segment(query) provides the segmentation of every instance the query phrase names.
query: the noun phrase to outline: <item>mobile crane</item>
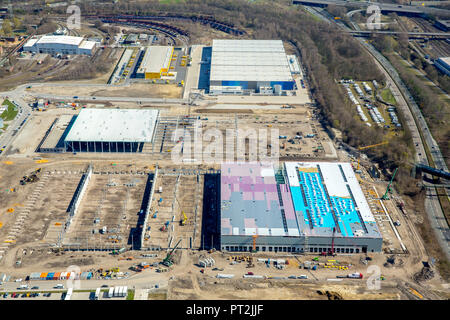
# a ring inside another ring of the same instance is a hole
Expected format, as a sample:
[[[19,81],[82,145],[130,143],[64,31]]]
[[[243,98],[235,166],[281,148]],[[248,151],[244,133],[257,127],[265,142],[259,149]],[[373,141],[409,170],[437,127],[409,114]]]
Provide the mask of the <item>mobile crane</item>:
[[[161,263],[163,265],[167,267],[169,267],[173,265],[172,255],[173,253],[177,248],[182,239],[180,239],[175,246],[166,256]]]

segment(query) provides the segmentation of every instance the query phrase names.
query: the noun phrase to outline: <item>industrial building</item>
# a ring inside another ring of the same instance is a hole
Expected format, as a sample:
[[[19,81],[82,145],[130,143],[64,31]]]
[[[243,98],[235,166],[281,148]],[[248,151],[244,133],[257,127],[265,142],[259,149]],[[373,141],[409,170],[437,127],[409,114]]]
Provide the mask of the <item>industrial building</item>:
[[[167,75],[170,69],[170,66],[174,49],[174,47],[170,46],[151,46],[146,48],[144,55],[142,59],[139,67],[136,73],[136,78],[157,79]]]
[[[250,163],[224,163],[221,168],[220,247],[226,251],[249,251],[253,250],[265,252],[309,252],[313,253],[328,252],[332,249],[337,253],[380,252],[382,247],[382,237],[350,163],[312,162],[286,162],[282,167],[274,168],[272,164]]]
[[[69,152],[141,152],[143,147],[144,143],[150,143],[153,139],[154,130],[159,114],[159,110],[121,109],[84,109],[76,116],[74,116],[65,133],[64,142],[64,151]]]
[[[285,52],[283,44],[281,40],[213,40],[211,59],[210,84],[209,92],[212,94],[244,94],[249,93],[272,94],[281,95],[284,91],[295,90],[295,82],[293,78],[291,68],[294,72],[299,72],[299,68],[295,69],[295,62],[291,63]]]
[[[130,34],[124,39],[123,44],[136,44],[136,43],[138,39],[138,35],[136,34]]]
[[[25,43],[23,47],[23,51],[38,53],[57,54],[61,54],[72,55],[79,54],[92,55],[96,47],[96,42],[86,40],[82,37],[78,37],[61,35],[46,35],[39,37],[34,37],[30,39]]]
[[[442,72],[447,75],[450,76],[450,57],[441,57],[434,61],[435,66]]]

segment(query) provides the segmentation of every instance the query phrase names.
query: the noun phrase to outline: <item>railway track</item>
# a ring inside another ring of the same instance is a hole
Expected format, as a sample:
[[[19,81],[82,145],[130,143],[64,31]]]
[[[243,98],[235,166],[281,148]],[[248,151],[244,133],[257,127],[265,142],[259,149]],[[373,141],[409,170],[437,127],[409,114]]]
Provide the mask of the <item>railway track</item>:
[[[105,19],[117,19],[124,22],[141,22],[150,25],[166,29],[168,31],[178,33],[185,36],[188,36],[188,32],[176,27],[160,22],[155,21],[168,21],[172,20],[190,21],[196,23],[200,23],[204,25],[209,25],[210,27],[223,32],[235,35],[242,35],[246,33],[245,31],[236,27],[232,24],[217,20],[211,16],[195,16],[173,15],[138,16],[134,15],[86,15],[83,17],[102,20]]]
[[[442,41],[436,40],[431,42],[432,47],[431,51],[433,58],[444,57],[449,56],[450,54],[450,46],[446,41]],[[442,31],[432,26],[429,22],[425,21],[421,18],[410,18],[417,26],[425,32],[440,32]]]

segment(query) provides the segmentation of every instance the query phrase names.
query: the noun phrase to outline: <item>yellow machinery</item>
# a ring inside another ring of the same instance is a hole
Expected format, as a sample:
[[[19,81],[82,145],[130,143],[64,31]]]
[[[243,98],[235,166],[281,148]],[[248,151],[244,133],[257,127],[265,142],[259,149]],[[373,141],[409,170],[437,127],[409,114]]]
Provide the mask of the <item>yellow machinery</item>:
[[[183,216],[183,220],[180,221],[180,225],[183,226],[184,226],[188,218],[185,213],[186,212],[182,211]]]
[[[383,145],[388,144],[388,141],[386,141],[376,144],[366,146],[358,148],[359,151],[365,150],[371,148]],[[359,170],[360,156],[358,159],[358,163],[357,170]]]

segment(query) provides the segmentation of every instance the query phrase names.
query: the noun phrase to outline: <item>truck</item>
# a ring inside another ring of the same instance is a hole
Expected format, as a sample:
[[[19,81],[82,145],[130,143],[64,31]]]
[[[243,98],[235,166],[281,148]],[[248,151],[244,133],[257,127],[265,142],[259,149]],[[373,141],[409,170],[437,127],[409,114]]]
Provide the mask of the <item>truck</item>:
[[[364,276],[360,273],[350,273],[352,274],[348,274],[347,277],[347,278],[362,279],[363,277]]]
[[[108,294],[108,298],[112,298],[114,293],[114,289],[116,288],[112,287],[110,288],[109,289]]]
[[[73,288],[68,288],[68,292],[67,290],[65,297],[64,298],[64,300],[71,300],[71,297],[73,292]]]
[[[101,293],[101,288],[97,288],[95,292],[94,299],[94,300],[98,300],[99,299],[100,291]]]

